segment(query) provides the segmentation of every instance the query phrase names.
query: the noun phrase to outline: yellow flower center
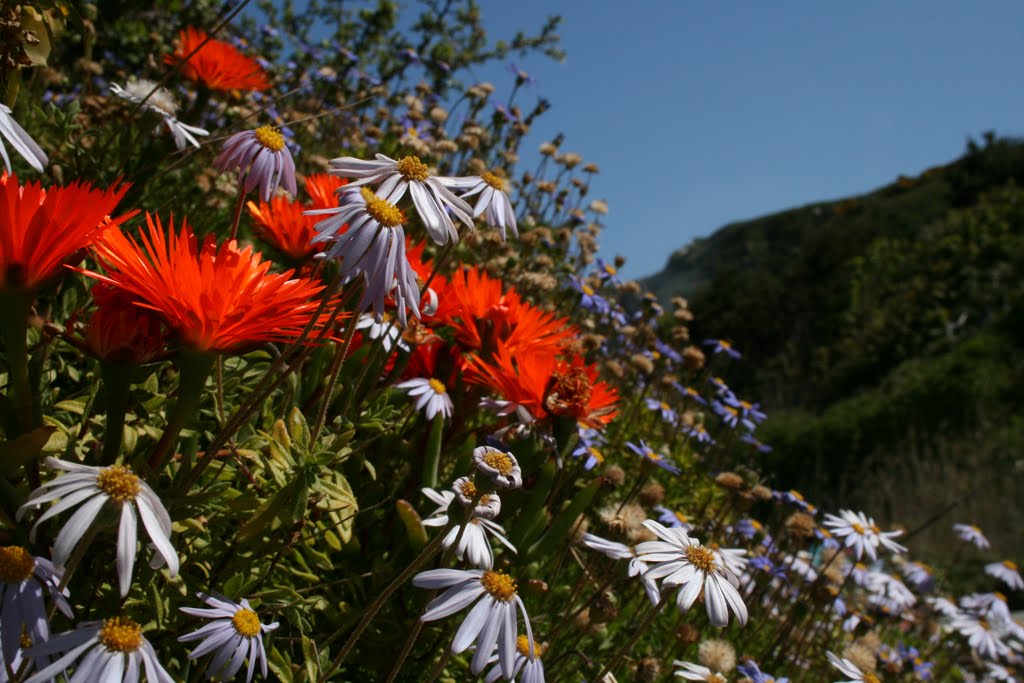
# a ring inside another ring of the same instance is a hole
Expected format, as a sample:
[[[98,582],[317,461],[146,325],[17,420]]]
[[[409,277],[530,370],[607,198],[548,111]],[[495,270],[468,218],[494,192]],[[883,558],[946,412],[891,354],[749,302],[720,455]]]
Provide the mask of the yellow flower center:
[[[698,569],[705,572],[712,572],[715,568],[715,560],[713,552],[703,545],[696,544],[688,546],[685,553],[688,561]]]
[[[33,557],[25,548],[18,546],[9,546],[0,548],[0,581],[7,583],[19,583],[31,578],[36,563]]]
[[[115,652],[129,653],[138,650],[142,643],[141,626],[132,620],[125,617],[117,617],[105,620],[99,634],[99,642],[110,651]]]
[[[387,201],[379,197],[367,188],[363,187],[360,192],[365,202],[367,212],[372,218],[385,227],[393,228],[402,224],[404,220],[404,216],[400,210],[394,205]]]
[[[234,628],[238,634],[244,637],[253,637],[259,635],[261,629],[261,625],[257,615],[253,610],[244,608],[237,611],[233,616],[231,620]]]
[[[997,599],[1003,602],[1007,602],[1007,598],[1003,593],[996,591],[997,592],[993,592],[993,596]]]
[[[22,649],[27,649],[31,647],[33,643],[25,625],[23,625],[19,644]]]
[[[477,490],[474,483],[468,479],[460,485],[460,489],[463,495],[467,498],[471,499],[475,498],[477,494]]]
[[[496,470],[503,475],[507,475],[512,472],[514,465],[508,454],[497,451],[488,451],[482,458],[483,463]]]
[[[480,177],[489,186],[497,190],[504,191],[505,189],[505,182],[503,178],[491,172],[483,172]]]
[[[516,595],[517,585],[512,577],[500,571],[491,571],[489,570],[484,572],[480,579],[481,583],[487,592],[498,601],[507,602],[513,599]]]
[[[688,517],[682,513],[676,512],[675,511],[674,515],[678,520],[684,524],[688,524]]]
[[[706,679],[706,683],[727,683],[727,679],[722,675],[717,673],[713,673]]]
[[[446,393],[446,388],[443,382],[435,378],[431,378],[428,383],[432,390],[437,394],[442,395]]]
[[[133,501],[140,491],[140,479],[126,466],[112,466],[103,469],[97,477],[97,486],[113,500],[119,503]]]
[[[1005,560],[1001,563],[1008,569],[1014,571],[1018,571],[1018,565],[1014,562],[1009,560]]]
[[[863,672],[863,679],[864,683],[880,683],[880,679],[872,673],[868,672]]]
[[[423,182],[429,177],[428,167],[415,156],[407,156],[397,161],[396,168],[405,180]]]
[[[583,283],[582,288],[583,293],[588,296],[592,296],[595,294],[595,290],[591,287]]]
[[[519,635],[517,639],[517,644],[516,646],[519,653],[524,657],[530,658],[530,647],[529,638],[525,635]],[[533,658],[535,659],[540,657],[542,653],[542,649],[539,643],[534,642],[533,647]]]
[[[285,148],[285,139],[279,130],[269,125],[258,128],[254,133],[255,137],[258,143],[265,148],[273,152],[278,152]]]
[[[613,276],[617,274],[617,268],[610,264],[605,264],[604,269],[606,273]]]
[[[852,526],[853,529],[857,534],[862,535],[866,532],[864,528],[861,524],[857,523],[853,523]]]
[[[603,454],[595,447],[589,447],[587,450],[592,457],[599,462],[603,462],[604,460]]]

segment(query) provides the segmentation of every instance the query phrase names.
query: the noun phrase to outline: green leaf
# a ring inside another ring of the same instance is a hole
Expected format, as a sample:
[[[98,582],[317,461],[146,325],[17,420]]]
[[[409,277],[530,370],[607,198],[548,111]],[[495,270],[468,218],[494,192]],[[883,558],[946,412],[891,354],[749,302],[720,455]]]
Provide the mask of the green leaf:
[[[301,644],[304,658],[305,667],[305,671],[310,681],[317,681],[319,672],[319,663],[314,643],[307,636],[303,635]]]
[[[427,536],[420,517],[412,505],[403,499],[396,501],[396,510],[406,530],[407,537],[414,551],[419,552],[427,544]]]
[[[309,450],[311,447],[310,441],[311,435],[308,425],[301,411],[297,408],[293,408],[289,414],[287,420],[288,431],[293,441],[297,444],[304,450]]]
[[[588,507],[603,485],[603,480],[598,477],[578,492],[570,504],[555,517],[546,534],[526,552],[525,557],[546,557],[553,552],[559,544],[564,544],[568,542],[568,534],[572,526],[579,517]]]
[[[292,500],[299,485],[299,481],[294,481],[278,491],[261,505],[247,522],[238,530],[237,537],[238,541],[246,541],[258,535],[268,528],[275,518],[279,517],[285,508]]]

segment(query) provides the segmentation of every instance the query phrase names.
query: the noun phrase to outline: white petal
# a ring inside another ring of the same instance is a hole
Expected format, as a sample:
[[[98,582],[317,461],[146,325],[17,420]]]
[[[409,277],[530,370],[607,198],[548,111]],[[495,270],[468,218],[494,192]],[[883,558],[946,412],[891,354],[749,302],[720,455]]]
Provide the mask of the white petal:
[[[117,567],[121,597],[123,598],[127,595],[130,588],[136,552],[137,538],[137,519],[133,507],[129,505],[123,505],[120,520],[117,547]]]

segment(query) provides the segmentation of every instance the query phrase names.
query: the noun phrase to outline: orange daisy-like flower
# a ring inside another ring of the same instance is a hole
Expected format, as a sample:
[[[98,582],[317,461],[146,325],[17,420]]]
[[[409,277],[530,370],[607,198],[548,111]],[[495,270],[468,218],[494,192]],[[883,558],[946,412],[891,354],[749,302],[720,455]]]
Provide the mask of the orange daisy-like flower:
[[[337,190],[349,183],[347,179],[324,173],[308,175],[305,180],[305,189],[310,198],[310,209],[325,209],[336,208],[338,204]]]
[[[165,349],[167,338],[166,329],[161,319],[152,312],[133,305],[131,297],[124,291],[103,283],[97,283],[92,289],[93,298],[97,305],[84,329],[84,347],[99,359],[132,364],[143,364],[158,358]]]
[[[207,41],[208,34],[200,28],[188,27],[180,31],[178,45],[175,53],[163,56],[166,64],[176,64],[188,58],[181,67],[181,72],[187,79],[205,84],[210,89],[222,91],[238,90],[251,91],[261,91],[270,87],[270,82],[263,68],[253,59],[242,54],[229,43],[212,38]],[[202,45],[196,53],[188,57],[199,45]]]
[[[141,234],[141,244],[116,229],[105,232],[94,249],[96,256],[109,274],[84,271],[90,276],[130,293],[136,306],[157,312],[186,346],[199,351],[237,351],[265,342],[289,342],[298,339],[319,306],[317,298],[325,289],[323,285],[305,278],[292,278],[293,271],[277,274],[269,272],[270,263],[250,247],[240,250],[234,240],[218,247],[210,237],[201,244],[183,220],[177,235],[172,222],[166,235],[158,218],[147,214],[148,231]]]
[[[599,381],[596,368],[577,357],[566,360],[544,351],[514,351],[506,344],[500,341],[492,358],[486,361],[476,357],[467,358],[464,376],[467,382],[490,388],[510,404],[524,408],[535,419],[543,419],[550,416],[572,416],[583,426],[600,430],[616,416],[617,392],[605,382]]]
[[[34,289],[59,272],[64,262],[81,259],[79,255],[109,224],[119,224],[136,213],[131,212],[112,220],[107,218],[130,187],[125,185],[107,190],[96,189],[87,184],[75,183],[68,186],[45,189],[37,182],[29,182],[19,187],[17,177],[4,174],[0,181],[0,289]]]
[[[251,201],[247,202],[247,207],[256,224],[256,229],[260,236],[280,251],[295,261],[304,261],[317,252],[317,245],[310,243],[316,232],[313,228],[319,217],[305,215],[306,206],[282,195],[271,198],[270,204],[262,201],[258,204]]]

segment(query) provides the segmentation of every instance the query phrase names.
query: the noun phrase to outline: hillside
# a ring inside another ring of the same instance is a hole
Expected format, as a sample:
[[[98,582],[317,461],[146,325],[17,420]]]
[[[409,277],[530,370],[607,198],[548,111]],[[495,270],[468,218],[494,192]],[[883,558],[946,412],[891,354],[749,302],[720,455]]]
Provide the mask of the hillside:
[[[676,294],[687,296],[698,315],[694,336],[730,338],[744,353],[744,360],[729,370],[734,390],[762,401],[770,416],[761,435],[776,447],[769,461],[779,484],[797,486],[814,497],[842,505],[871,504],[899,519],[924,521],[930,513],[955,503],[949,518],[968,515],[1001,527],[1009,542],[1020,546],[1024,515],[1014,497],[1024,435],[1024,309],[1024,142],[987,136],[983,144],[970,143],[963,157],[911,179],[906,177],[866,195],[810,205],[727,226],[673,254],[665,270],[644,282],[664,301]],[[924,490],[913,501],[901,493],[912,488]]]

